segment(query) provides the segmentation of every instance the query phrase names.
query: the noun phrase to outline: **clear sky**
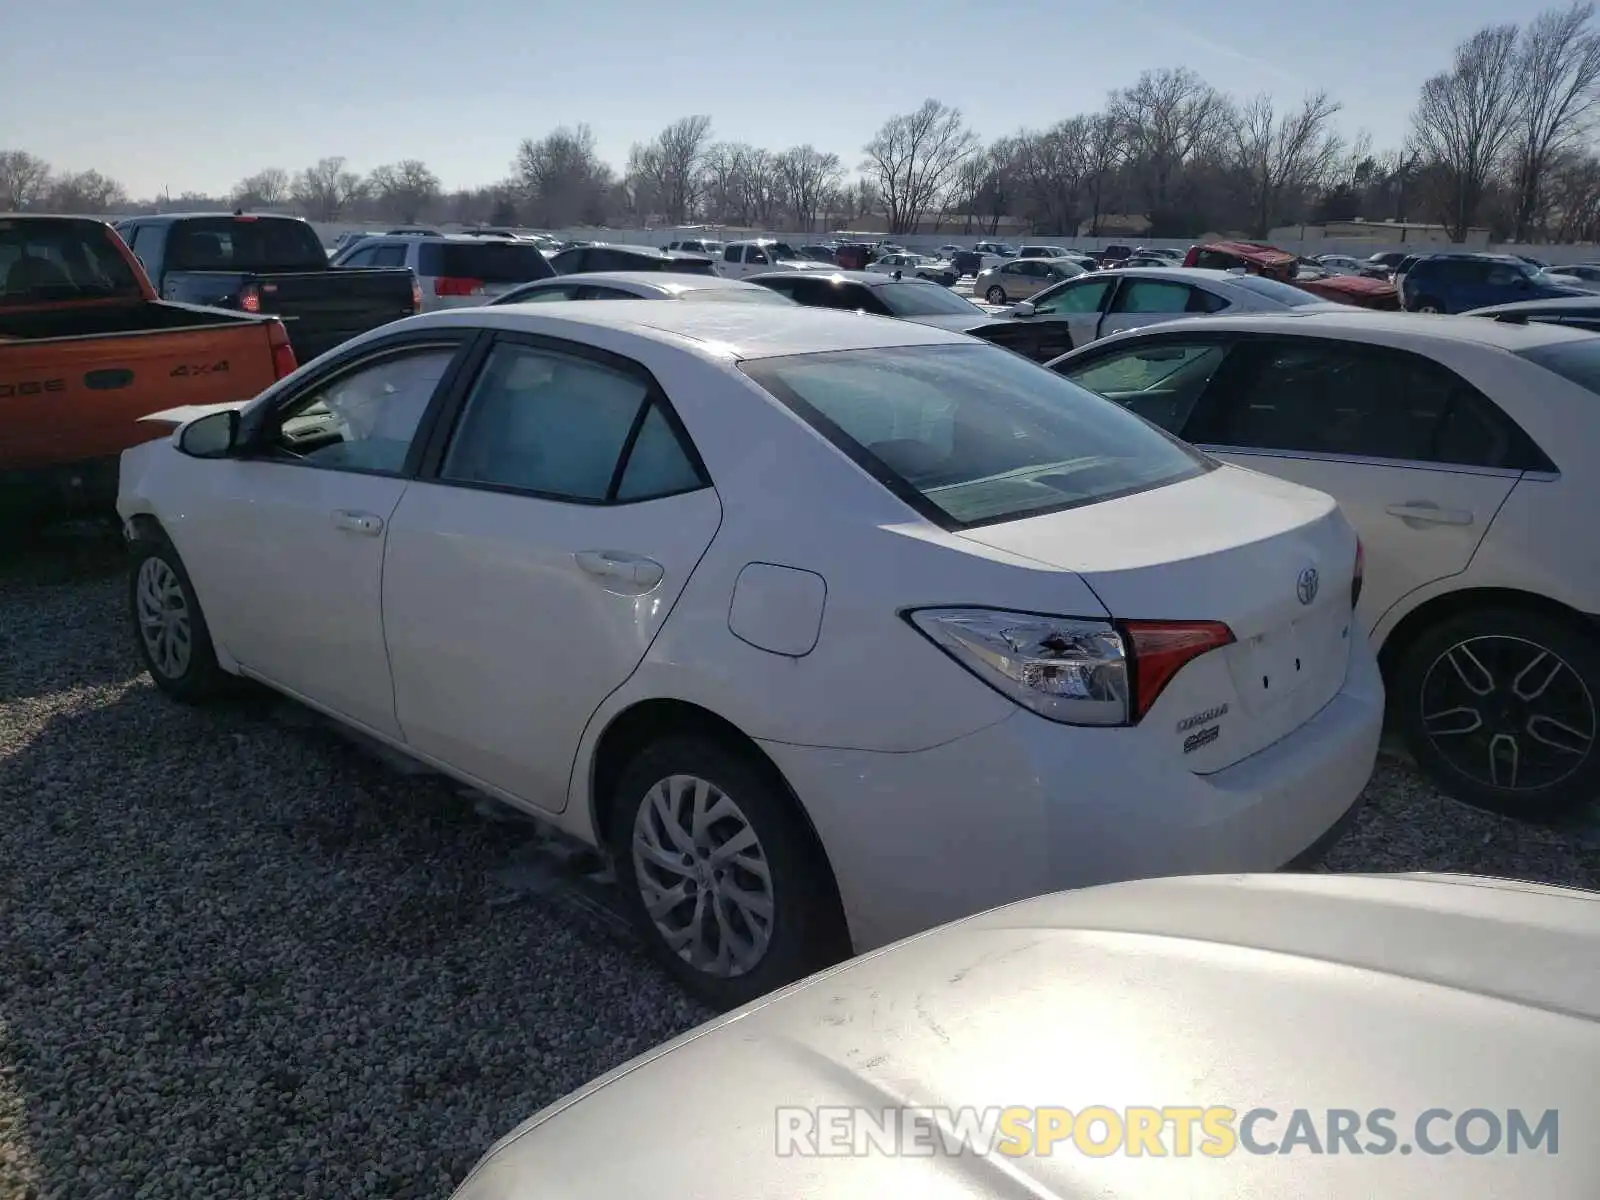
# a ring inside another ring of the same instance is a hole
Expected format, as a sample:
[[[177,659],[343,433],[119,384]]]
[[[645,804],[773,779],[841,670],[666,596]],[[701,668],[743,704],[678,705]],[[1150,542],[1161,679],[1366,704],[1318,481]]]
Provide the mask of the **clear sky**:
[[[0,0],[0,147],[32,150],[62,170],[97,169],[122,181],[136,198],[187,190],[221,193],[262,166],[297,169],[324,155],[344,155],[358,171],[409,156],[425,160],[451,189],[504,179],[520,138],[587,121],[607,158],[620,167],[629,147],[680,115],[709,113],[715,137],[779,148],[808,141],[856,166],[862,145],[888,115],[913,109],[929,95],[959,107],[986,138],[1095,109],[1145,69],[1185,65],[1239,97],[1267,91],[1289,102],[1324,86],[1343,101],[1346,132],[1368,131],[1379,149],[1401,140],[1421,80],[1446,66],[1454,45],[1485,23],[1528,20],[1556,0],[876,0],[873,4],[817,0],[762,5],[732,0],[588,0],[556,4],[514,0],[145,0]]]

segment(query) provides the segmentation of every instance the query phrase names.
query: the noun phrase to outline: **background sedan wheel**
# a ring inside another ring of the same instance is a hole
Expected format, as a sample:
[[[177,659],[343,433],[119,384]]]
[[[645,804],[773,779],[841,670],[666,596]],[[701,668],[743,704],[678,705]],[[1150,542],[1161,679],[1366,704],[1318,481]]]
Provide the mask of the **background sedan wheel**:
[[[130,604],[138,648],[152,679],[160,689],[182,702],[195,703],[223,693],[234,680],[218,664],[203,613],[176,550],[158,530],[147,528],[131,543]]]
[[[1395,698],[1403,732],[1419,764],[1449,793],[1466,802],[1514,816],[1543,819],[1583,806],[1600,797],[1600,704],[1600,649],[1594,637],[1571,622],[1541,613],[1486,609],[1453,617],[1421,635],[1405,654],[1396,677]]]
[[[1006,296],[1002,287],[996,285],[991,287],[985,292],[985,297],[988,303],[999,305],[1006,303]]]
[[[1443,309],[1439,302],[1430,298],[1423,298],[1418,305],[1416,311],[1425,314],[1443,314]]]
[[[615,792],[611,826],[616,873],[636,925],[654,956],[697,998],[719,1010],[738,1006],[848,955],[830,873],[792,797],[769,769],[713,740],[687,736],[664,739],[645,748],[625,769]]]

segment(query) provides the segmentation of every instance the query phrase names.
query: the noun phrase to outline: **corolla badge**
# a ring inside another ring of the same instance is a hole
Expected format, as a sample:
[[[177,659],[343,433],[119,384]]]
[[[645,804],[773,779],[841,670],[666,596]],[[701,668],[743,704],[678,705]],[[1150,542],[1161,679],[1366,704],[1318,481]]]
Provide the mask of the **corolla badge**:
[[[1310,605],[1315,599],[1318,593],[1320,584],[1319,573],[1315,567],[1306,567],[1298,576],[1296,591],[1299,600],[1302,605]]]

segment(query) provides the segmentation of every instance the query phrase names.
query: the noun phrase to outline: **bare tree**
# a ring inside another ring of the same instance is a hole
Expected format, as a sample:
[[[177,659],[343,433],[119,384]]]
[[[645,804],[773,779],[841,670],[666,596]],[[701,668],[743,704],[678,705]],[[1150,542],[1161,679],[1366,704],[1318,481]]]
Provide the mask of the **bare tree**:
[[[967,126],[960,111],[930,97],[916,112],[891,117],[864,149],[866,158],[861,167],[880,193],[887,210],[889,232],[897,234],[915,233],[921,215],[939,210],[961,164],[978,149],[978,138]]]
[[[1227,99],[1187,67],[1144,72],[1134,86],[1113,95],[1111,106],[1124,142],[1133,150],[1141,169],[1143,189],[1153,220],[1172,207],[1179,176],[1193,161],[1219,146],[1229,132],[1233,115]]]
[[[49,162],[25,150],[0,150],[0,211],[21,211],[39,202],[47,194],[50,175]]]
[[[1234,134],[1238,169],[1248,184],[1253,234],[1264,238],[1289,199],[1303,200],[1307,194],[1328,186],[1341,163],[1342,140],[1330,126],[1341,106],[1324,91],[1306,96],[1299,109],[1278,115],[1271,98],[1263,94],[1248,103],[1240,113]]]
[[[1413,119],[1413,137],[1425,160],[1438,169],[1442,184],[1441,213],[1452,241],[1462,242],[1476,221],[1487,185],[1515,130],[1521,94],[1517,79],[1517,28],[1513,25],[1485,27],[1457,48],[1452,68],[1424,82]]]
[[[1526,241],[1541,213],[1542,193],[1548,171],[1557,156],[1590,130],[1595,107],[1600,98],[1600,37],[1590,28],[1595,6],[1591,3],[1573,3],[1567,10],[1548,10],[1522,31],[1515,70],[1521,86],[1512,151],[1515,194],[1514,237]]]
[[[365,189],[364,181],[359,175],[346,169],[346,159],[341,156],[330,156],[322,159],[296,176],[292,186],[293,198],[303,206],[313,220],[328,222],[336,220],[350,205],[363,196]]]
[[[681,118],[670,125],[648,143],[635,145],[631,151],[628,175],[635,183],[636,195],[650,194],[653,204],[670,224],[683,224],[699,203],[703,160],[711,130],[710,116],[697,115]]]
[[[1100,220],[1107,191],[1118,168],[1126,161],[1127,145],[1115,113],[1107,112],[1094,115],[1089,120],[1084,151],[1085,189],[1090,211],[1090,236],[1098,236]]]
[[[442,191],[440,179],[421,160],[407,159],[394,164],[381,165],[370,174],[367,189],[389,215],[406,224],[415,223],[438,199]]]
[[[600,159],[591,127],[581,124],[573,128],[560,127],[538,140],[524,139],[519,146],[513,170],[525,211],[541,226],[559,228],[580,224],[601,224],[605,217],[605,202],[613,181],[611,169]]]
[[[49,205],[53,211],[63,213],[100,215],[126,204],[128,197],[122,185],[94,170],[59,176],[52,181],[49,192]]]
[[[233,190],[232,197],[236,204],[245,207],[272,207],[284,203],[291,196],[290,175],[284,168],[269,167],[240,181]]]
[[[838,155],[818,150],[810,144],[803,144],[784,151],[776,156],[775,167],[784,202],[792,218],[794,232],[813,232],[824,199],[843,179],[843,169]]]
[[[1080,199],[1087,172],[1089,119],[1080,115],[1064,121],[1041,133],[1023,134],[1016,141],[1014,167],[1037,231],[1052,234],[1075,234],[1079,223]]]
[[[713,219],[747,225],[751,215],[745,212],[746,192],[743,179],[748,157],[754,148],[740,143],[719,142],[708,147],[702,157],[702,199],[706,215]]]

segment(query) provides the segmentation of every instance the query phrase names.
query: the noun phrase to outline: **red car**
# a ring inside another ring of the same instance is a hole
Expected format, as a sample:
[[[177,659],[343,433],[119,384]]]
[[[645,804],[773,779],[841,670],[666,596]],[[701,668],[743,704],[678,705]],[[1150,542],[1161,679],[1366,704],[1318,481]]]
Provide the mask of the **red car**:
[[[1396,288],[1390,283],[1365,277],[1324,275],[1315,278],[1304,275],[1297,256],[1269,245],[1242,241],[1226,241],[1191,246],[1184,260],[1183,266],[1228,270],[1240,269],[1293,285],[1326,300],[1379,310],[1398,311],[1401,306]]]

